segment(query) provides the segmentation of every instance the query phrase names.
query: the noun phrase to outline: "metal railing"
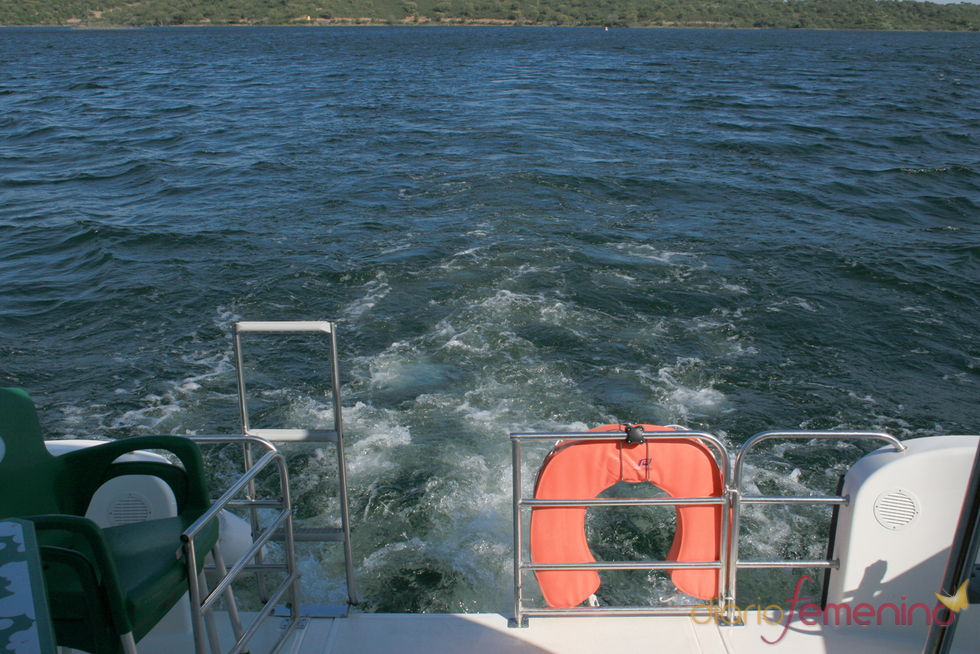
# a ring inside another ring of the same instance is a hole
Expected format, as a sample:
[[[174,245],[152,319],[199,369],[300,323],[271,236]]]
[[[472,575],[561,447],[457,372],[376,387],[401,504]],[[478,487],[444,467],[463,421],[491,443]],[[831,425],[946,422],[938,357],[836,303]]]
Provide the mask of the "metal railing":
[[[792,439],[881,440],[900,452],[906,448],[897,438],[885,433],[853,431],[772,431],[759,433],[747,440],[736,453],[734,466],[730,465],[731,457],[721,439],[709,433],[681,430],[672,432],[646,432],[645,440],[672,439],[690,439],[709,444],[718,452],[716,461],[724,482],[724,492],[718,497],[684,498],[542,500],[524,497],[521,467],[521,443],[525,441],[600,440],[626,440],[625,432],[553,433],[511,433],[513,464],[513,485],[515,613],[513,626],[526,626],[527,616],[606,615],[645,615],[679,612],[677,607],[640,606],[620,607],[529,608],[524,606],[524,574],[529,571],[546,570],[642,570],[719,569],[718,603],[728,612],[721,624],[733,625],[739,623],[730,609],[736,606],[736,584],[738,570],[768,568],[838,568],[839,560],[818,560],[739,560],[740,517],[743,505],[808,504],[838,506],[848,504],[848,498],[837,495],[787,496],[745,496],[742,489],[746,455],[761,442],[774,439]],[[723,506],[718,560],[697,562],[657,561],[611,561],[587,563],[537,563],[525,559],[523,539],[523,509],[529,507],[566,507],[719,505]]]
[[[724,607],[735,607],[738,570],[768,568],[839,568],[839,561],[828,558],[823,560],[739,560],[739,534],[743,505],[812,504],[838,507],[848,503],[848,498],[837,495],[783,496],[744,496],[743,479],[747,454],[762,442],[775,439],[880,440],[900,451],[906,448],[897,438],[881,432],[839,431],[771,431],[759,433],[747,440],[733,457],[717,435],[680,429],[676,431],[645,433],[644,440],[692,440],[712,447],[723,485],[720,496],[601,499],[539,499],[523,497],[521,442],[534,441],[578,441],[625,440],[624,432],[550,433],[512,433],[513,485],[515,625],[525,626],[527,616],[596,615],[643,615],[678,612],[690,607],[607,607],[533,608],[524,606],[524,576],[527,572],[563,570],[656,570],[709,569],[718,571],[718,602]],[[276,442],[331,442],[336,444],[341,518],[341,529],[292,534],[291,519],[280,523],[291,527],[277,535],[274,530],[263,539],[284,539],[291,558],[294,540],[343,542],[349,605],[358,603],[353,573],[340,390],[335,323],[326,321],[294,321],[290,322],[241,322],[234,324],[234,348],[238,371],[238,388],[246,474],[235,486],[236,495],[244,490],[248,498],[242,503],[228,498],[227,505],[248,507],[254,531],[258,531],[258,509],[269,506],[268,500],[255,500],[253,465],[269,465],[271,452],[254,464],[250,445],[263,439]],[[537,563],[525,559],[523,536],[524,509],[552,507],[688,506],[721,506],[721,527],[718,559],[710,561],[607,561],[584,563]],[[320,333],[329,336],[334,424],[334,429],[255,429],[250,426],[241,339],[243,333]],[[264,601],[267,597],[262,574],[265,567],[260,545],[253,547],[256,563],[244,567],[259,572],[259,592]],[[209,595],[210,599],[227,587],[221,585]],[[298,609],[298,597],[293,603],[292,612]],[[276,598],[286,591],[278,589]]]
[[[227,570],[218,548],[214,550],[215,567],[222,578],[209,593],[204,587],[205,598],[198,584],[190,584],[190,604],[196,654],[206,654],[209,646],[212,654],[222,651],[217,640],[216,631],[211,624],[207,632],[210,642],[205,640],[205,622],[212,620],[212,608],[223,594],[226,598],[227,609],[231,617],[236,641],[227,654],[237,654],[247,650],[248,643],[275,608],[280,598],[289,593],[291,611],[288,622],[271,649],[272,653],[278,652],[299,623],[299,611],[300,601],[295,557],[292,538],[292,509],[285,458],[271,443],[259,438],[247,436],[191,436],[196,443],[255,445],[267,450],[205,513],[182,534],[182,552],[189,570],[197,568],[194,540],[206,525],[217,519],[220,512],[230,506],[279,510],[277,514],[268,525],[257,531],[253,530],[253,544],[239,560]],[[247,572],[275,572],[283,572],[285,577],[246,630],[242,631],[235,602],[229,591],[233,582]],[[269,466],[274,466],[279,476],[280,498],[259,500],[254,498],[254,481],[257,475]],[[262,549],[280,527],[285,535],[285,562],[281,564],[268,564],[260,561]],[[243,501],[235,499],[250,488],[249,499]]]
[[[743,505],[805,504],[836,506],[848,504],[849,498],[845,496],[812,495],[808,496],[743,496],[743,477],[746,458],[749,452],[762,442],[775,439],[840,440],[879,440],[891,445],[897,452],[907,449],[897,438],[885,433],[853,431],[767,431],[754,435],[741,446],[735,459],[734,472],[729,495],[731,499],[732,530],[726,588],[725,606],[736,606],[737,573],[739,569],[808,568],[839,569],[839,560],[830,558],[818,560],[757,560],[743,561],[739,559],[739,537],[741,511]]]
[[[626,434],[622,432],[590,432],[586,433],[523,433],[511,434],[513,469],[515,615],[513,625],[526,626],[527,616],[600,615],[643,615],[678,612],[677,607],[600,607],[578,608],[529,608],[524,606],[523,591],[524,572],[543,570],[642,570],[713,569],[719,570],[719,584],[725,579],[727,547],[723,541],[719,549],[719,558],[713,561],[686,562],[668,561],[617,561],[582,563],[536,563],[524,560],[523,533],[523,507],[558,507],[698,505],[720,505],[722,509],[722,534],[728,534],[729,527],[728,499],[725,495],[687,498],[639,498],[571,500],[542,500],[523,497],[523,483],[521,471],[521,443],[527,441],[594,441],[625,440]],[[723,481],[731,474],[730,457],[722,441],[715,436],[705,432],[678,431],[674,432],[651,432],[644,435],[645,440],[692,440],[708,444],[716,450]]]

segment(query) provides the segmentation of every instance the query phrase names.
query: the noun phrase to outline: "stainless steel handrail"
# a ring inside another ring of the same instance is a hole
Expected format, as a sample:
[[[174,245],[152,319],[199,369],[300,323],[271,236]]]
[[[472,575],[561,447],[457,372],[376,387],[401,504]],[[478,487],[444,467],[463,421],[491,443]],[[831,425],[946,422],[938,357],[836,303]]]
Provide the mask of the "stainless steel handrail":
[[[189,571],[197,568],[194,540],[205,526],[217,518],[220,512],[232,504],[235,497],[252,487],[255,477],[273,463],[278,471],[281,496],[277,503],[280,513],[255,540],[244,556],[224,573],[224,577],[203,599],[196,579],[189,584],[192,621],[196,654],[205,654],[208,650],[204,630],[204,618],[218,599],[249,566],[248,562],[256,557],[277,528],[283,525],[286,536],[285,551],[285,578],[266,604],[243,634],[236,633],[236,642],[228,654],[238,654],[245,650],[249,641],[275,606],[275,601],[287,592],[291,592],[291,610],[290,621],[270,651],[278,652],[290,634],[299,624],[299,599],[298,576],[292,538],[292,508],[285,459],[272,444],[253,436],[192,436],[196,442],[213,444],[244,443],[258,445],[269,450],[255,464],[233,483],[231,487],[196,521],[182,533],[182,552]],[[270,501],[263,501],[263,508],[269,508]],[[224,567],[223,562],[218,564],[219,569]],[[264,570],[270,566],[261,566]]]
[[[762,442],[775,439],[842,440],[880,440],[892,446],[896,452],[904,451],[907,447],[888,433],[865,431],[802,430],[798,431],[768,431],[755,434],[742,445],[735,458],[730,498],[731,502],[732,525],[729,543],[727,594],[724,607],[736,607],[737,573],[739,568],[750,569],[789,567],[794,568],[839,568],[839,560],[791,560],[739,561],[739,535],[741,508],[744,504],[770,505],[775,504],[817,504],[840,505],[848,503],[848,498],[835,496],[743,496],[742,487],[746,456],[753,449]]]
[[[726,578],[729,524],[729,516],[727,491],[731,474],[730,456],[723,442],[709,432],[679,431],[644,433],[644,440],[696,440],[706,443],[714,448],[722,476],[723,495],[698,498],[633,498],[577,500],[540,500],[523,497],[523,485],[521,469],[521,442],[526,441],[594,441],[623,440],[627,434],[620,432],[511,433],[513,472],[514,553],[515,614],[513,624],[526,627],[526,617],[530,615],[545,616],[580,615],[647,615],[679,612],[676,607],[633,607],[557,609],[524,607],[523,590],[523,576],[526,571],[591,569],[598,570],[628,570],[719,569],[719,591]],[[529,507],[585,506],[640,506],[645,505],[722,505],[722,526],[718,560],[702,562],[653,561],[617,561],[580,564],[560,563],[536,563],[524,561],[522,508]]]
[[[539,507],[612,506],[644,506],[667,505],[709,505],[726,503],[723,497],[690,498],[609,498],[586,500],[550,500],[526,499],[522,501],[522,506]]]
[[[639,570],[696,569],[707,568],[720,569],[722,564],[718,561],[696,562],[666,561],[651,561],[642,560],[638,561],[591,562],[573,563],[524,563],[523,570],[584,570],[588,569],[603,570]]]

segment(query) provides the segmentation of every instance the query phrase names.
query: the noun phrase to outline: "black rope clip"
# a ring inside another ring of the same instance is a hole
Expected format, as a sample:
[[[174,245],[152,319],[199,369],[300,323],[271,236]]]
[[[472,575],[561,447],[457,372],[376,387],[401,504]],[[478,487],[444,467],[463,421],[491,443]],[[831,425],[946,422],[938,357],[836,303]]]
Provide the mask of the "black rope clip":
[[[639,444],[644,442],[644,430],[642,425],[635,425],[625,424],[626,439],[626,443],[631,444]]]

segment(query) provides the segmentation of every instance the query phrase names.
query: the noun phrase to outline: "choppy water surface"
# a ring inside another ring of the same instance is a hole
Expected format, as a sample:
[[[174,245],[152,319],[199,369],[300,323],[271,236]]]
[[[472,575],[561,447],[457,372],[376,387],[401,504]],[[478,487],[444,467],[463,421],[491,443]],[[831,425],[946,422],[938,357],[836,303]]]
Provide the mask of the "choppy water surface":
[[[357,575],[368,610],[501,611],[511,602],[510,431],[579,429],[619,421],[675,423],[720,434],[735,447],[755,432],[778,427],[884,429],[905,439],[980,429],[980,306],[980,35],[962,34],[546,29],[279,29],[106,31],[0,30],[0,383],[29,389],[53,437],[123,437],[147,433],[229,433],[238,427],[229,325],[237,319],[333,319],[339,321]],[[323,350],[310,340],[283,349],[263,340],[252,349],[258,409],[270,422],[324,426],[331,418]],[[765,492],[831,491],[847,463],[867,448],[836,443],[776,443],[753,460],[752,484]],[[826,512],[772,508],[749,514],[742,547],[747,556],[822,556]],[[664,556],[673,520],[668,512],[591,515],[592,547],[603,556]],[[300,518],[309,526],[333,521],[331,451],[291,445],[289,453]],[[312,604],[342,599],[336,554],[303,549],[304,591]],[[602,587],[603,603],[657,600],[672,590],[666,580],[633,574]],[[742,592],[781,600],[799,572],[746,576]]]

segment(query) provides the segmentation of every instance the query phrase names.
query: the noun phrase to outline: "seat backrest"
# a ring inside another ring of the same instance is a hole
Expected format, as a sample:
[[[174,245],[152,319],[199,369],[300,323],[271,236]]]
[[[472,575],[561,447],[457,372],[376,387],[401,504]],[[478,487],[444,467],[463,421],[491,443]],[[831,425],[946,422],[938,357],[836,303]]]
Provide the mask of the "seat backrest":
[[[61,462],[47,451],[35,407],[27,393],[20,389],[12,388],[0,388],[0,518],[59,513],[63,512],[61,507],[59,481],[63,467]]]

